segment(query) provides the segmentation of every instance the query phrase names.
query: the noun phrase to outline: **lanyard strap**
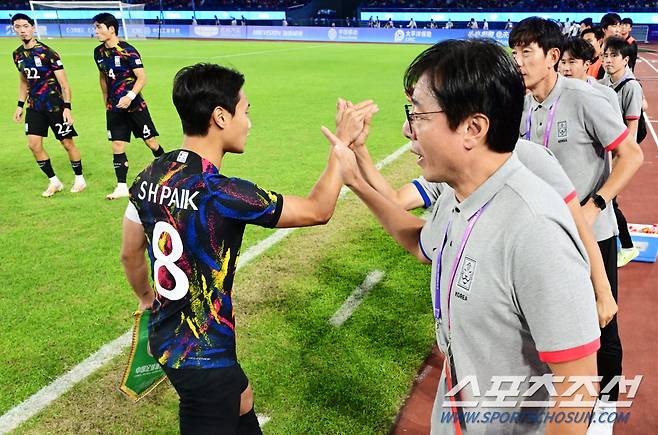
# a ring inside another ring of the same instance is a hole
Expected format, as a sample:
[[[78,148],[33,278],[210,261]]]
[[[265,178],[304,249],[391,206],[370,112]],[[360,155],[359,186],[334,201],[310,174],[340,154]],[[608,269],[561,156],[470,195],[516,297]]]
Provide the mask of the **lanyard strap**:
[[[555,112],[560,98],[559,95],[555,102],[550,106],[548,115],[546,125],[543,141],[543,145],[547,148],[549,143],[550,135],[552,129]],[[531,105],[528,111],[526,125],[526,131],[525,140],[531,140],[531,136],[532,118],[533,109]]]
[[[469,220],[455,259],[452,266],[448,288],[448,328],[450,328],[450,313],[451,291],[456,274],[457,268],[461,260],[465,247],[475,224],[489,203],[485,203]],[[441,267],[443,254],[447,240],[448,234],[452,221],[452,216],[446,227],[444,234],[440,252],[437,258],[437,264],[435,281],[434,315],[436,320],[439,320],[441,316],[440,287]]]

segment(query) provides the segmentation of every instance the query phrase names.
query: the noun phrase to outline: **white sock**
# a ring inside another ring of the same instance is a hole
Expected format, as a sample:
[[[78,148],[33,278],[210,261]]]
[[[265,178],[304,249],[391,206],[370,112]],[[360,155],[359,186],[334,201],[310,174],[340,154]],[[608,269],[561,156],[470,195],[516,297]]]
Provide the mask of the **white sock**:
[[[58,185],[56,184],[61,184],[61,182],[56,175],[54,176],[49,178],[50,183],[53,184]]]
[[[75,175],[75,182],[78,183],[84,183],[85,181],[85,180],[83,175]]]

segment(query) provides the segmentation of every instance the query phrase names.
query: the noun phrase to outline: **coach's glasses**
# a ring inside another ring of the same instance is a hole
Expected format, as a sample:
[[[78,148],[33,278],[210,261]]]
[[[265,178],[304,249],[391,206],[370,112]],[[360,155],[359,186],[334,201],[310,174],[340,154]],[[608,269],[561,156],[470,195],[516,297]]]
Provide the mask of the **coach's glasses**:
[[[435,114],[444,112],[444,110],[433,111],[425,112],[412,112],[412,105],[408,104],[405,104],[404,107],[407,120],[409,124],[409,128],[411,133],[414,134],[412,124],[414,120],[416,120],[418,116],[422,115]]]

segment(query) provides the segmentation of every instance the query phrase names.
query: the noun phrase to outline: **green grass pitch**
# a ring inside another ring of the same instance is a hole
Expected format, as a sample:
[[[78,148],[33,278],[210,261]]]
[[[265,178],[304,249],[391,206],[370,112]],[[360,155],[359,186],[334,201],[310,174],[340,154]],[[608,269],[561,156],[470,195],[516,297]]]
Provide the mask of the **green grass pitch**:
[[[333,222],[323,228],[299,231],[238,273],[236,284],[238,353],[255,389],[257,411],[273,418],[265,427],[265,433],[386,433],[410,385],[417,367],[433,340],[428,286],[429,270],[417,264],[385,236],[363,206],[351,195],[337,209]],[[0,320],[0,415],[27,398],[129,328],[136,303],[119,263],[120,225],[126,201],[105,201],[115,182],[110,145],[106,138],[104,109],[93,55],[96,40],[44,40],[62,56],[73,93],[73,111],[88,189],[78,195],[67,192],[74,178],[65,151],[51,135],[44,143],[66,191],[46,200],[39,196],[48,184],[27,148],[22,124],[12,123],[19,81],[10,54],[19,44],[18,38],[1,38],[0,49],[3,54],[0,71],[2,128],[0,224]],[[328,148],[319,126],[332,126],[336,99],[340,96],[356,101],[372,97],[379,105],[369,145],[374,159],[379,160],[406,142],[399,131],[404,120],[402,82],[403,70],[424,47],[385,45],[151,40],[133,42],[143,57],[148,79],[144,94],[165,150],[177,149],[183,136],[170,95],[173,76],[181,67],[198,62],[212,62],[235,67],[246,75],[245,91],[251,103],[252,128],[244,155],[228,155],[221,170],[228,175],[250,179],[265,187],[286,194],[307,194],[325,165]],[[124,355],[67,394],[18,430],[27,433],[164,433],[176,431],[177,399],[169,385],[165,383],[143,402],[132,406],[115,393]],[[372,269],[383,269],[387,275],[342,329],[334,329],[326,321]],[[153,158],[143,143],[134,139],[126,151],[130,161],[129,180]],[[410,157],[404,156],[385,173],[399,185],[419,173]],[[247,230],[242,251],[272,233],[253,226]]]

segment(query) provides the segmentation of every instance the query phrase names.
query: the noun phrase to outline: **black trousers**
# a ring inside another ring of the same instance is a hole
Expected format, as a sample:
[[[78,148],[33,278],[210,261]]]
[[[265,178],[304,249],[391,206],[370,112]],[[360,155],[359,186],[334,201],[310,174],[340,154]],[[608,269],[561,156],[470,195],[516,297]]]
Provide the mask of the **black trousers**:
[[[601,346],[597,354],[598,375],[603,377],[599,387],[602,392],[613,378],[622,374],[622,358],[623,354],[621,342],[618,331],[617,314],[613,319],[605,328],[601,329]],[[617,253],[616,237],[614,237],[598,242],[607,276],[610,283],[613,297],[617,302],[618,296]],[[608,401],[617,401],[619,392],[618,384],[608,393],[601,393],[600,396]]]
[[[632,240],[628,228],[628,224],[625,217],[619,207],[615,197],[612,202],[616,218],[618,223],[619,237],[621,247],[625,249],[629,249],[633,247]]]

